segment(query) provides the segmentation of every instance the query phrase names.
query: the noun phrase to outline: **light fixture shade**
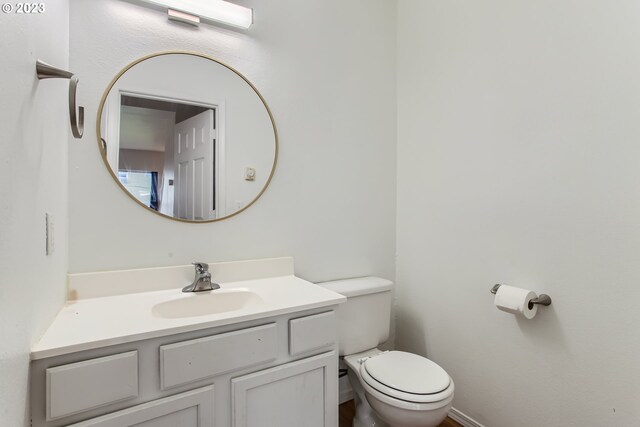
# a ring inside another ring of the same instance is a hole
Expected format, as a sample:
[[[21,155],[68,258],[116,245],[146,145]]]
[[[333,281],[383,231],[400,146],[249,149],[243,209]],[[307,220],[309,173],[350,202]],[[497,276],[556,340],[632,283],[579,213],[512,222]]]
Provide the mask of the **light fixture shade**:
[[[253,10],[251,9],[222,0],[140,0],[143,2],[181,11],[199,16],[203,20],[208,20],[245,29],[249,28],[253,21]]]

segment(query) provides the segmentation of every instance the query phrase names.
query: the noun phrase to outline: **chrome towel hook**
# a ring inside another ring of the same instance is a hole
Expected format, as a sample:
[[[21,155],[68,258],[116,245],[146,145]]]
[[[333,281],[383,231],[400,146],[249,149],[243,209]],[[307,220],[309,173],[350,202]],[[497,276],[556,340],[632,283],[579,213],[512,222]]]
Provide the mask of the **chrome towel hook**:
[[[84,126],[84,107],[80,106],[76,108],[77,104],[77,88],[79,80],[73,73],[54,67],[40,60],[37,60],[36,67],[37,76],[39,80],[51,78],[64,78],[70,80],[69,91],[69,105],[70,123],[73,136],[77,139],[81,139],[83,134]]]

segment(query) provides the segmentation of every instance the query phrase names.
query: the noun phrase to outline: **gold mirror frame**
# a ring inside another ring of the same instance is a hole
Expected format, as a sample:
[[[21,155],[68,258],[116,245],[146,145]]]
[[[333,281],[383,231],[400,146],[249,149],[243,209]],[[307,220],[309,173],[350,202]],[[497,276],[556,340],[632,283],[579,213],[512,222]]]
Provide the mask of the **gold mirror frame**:
[[[136,204],[157,215],[175,221],[193,224],[199,224],[216,222],[236,216],[250,207],[259,199],[266,190],[270,183],[274,175],[277,163],[279,151],[279,147],[278,134],[273,115],[263,96],[253,84],[242,74],[232,67],[208,55],[190,51],[164,51],[147,55],[136,60],[130,63],[117,74],[111,81],[107,87],[103,95],[98,109],[96,123],[97,144],[104,164],[110,175],[125,194],[131,198]],[[190,55],[203,58],[214,62],[226,68],[234,73],[247,83],[253,90],[259,98],[267,111],[274,133],[274,140],[275,146],[273,164],[269,175],[263,187],[255,197],[241,209],[223,217],[209,220],[188,220],[169,216],[150,208],[141,202],[132,194],[127,189],[120,181],[108,161],[105,149],[103,147],[101,129],[102,114],[106,100],[111,90],[118,80],[123,75],[130,69],[141,62],[151,58],[166,55],[173,55],[175,54]]]

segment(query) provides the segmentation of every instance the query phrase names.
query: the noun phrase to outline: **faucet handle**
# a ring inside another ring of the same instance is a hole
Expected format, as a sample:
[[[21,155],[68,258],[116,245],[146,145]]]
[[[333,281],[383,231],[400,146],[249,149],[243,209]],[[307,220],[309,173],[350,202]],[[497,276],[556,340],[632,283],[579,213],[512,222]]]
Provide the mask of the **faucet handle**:
[[[200,274],[207,272],[209,267],[207,263],[201,262],[193,262],[192,264],[194,265],[197,273]]]

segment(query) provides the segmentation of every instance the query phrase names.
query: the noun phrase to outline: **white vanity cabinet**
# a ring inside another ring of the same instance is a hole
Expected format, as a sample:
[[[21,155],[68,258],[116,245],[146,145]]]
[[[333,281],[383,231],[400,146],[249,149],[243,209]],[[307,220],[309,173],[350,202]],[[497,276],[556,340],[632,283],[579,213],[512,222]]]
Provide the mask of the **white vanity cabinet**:
[[[337,365],[338,359],[334,306],[331,306],[246,322],[164,336],[33,360],[31,366],[31,404],[32,426],[37,427],[129,427],[336,427],[338,415]]]

